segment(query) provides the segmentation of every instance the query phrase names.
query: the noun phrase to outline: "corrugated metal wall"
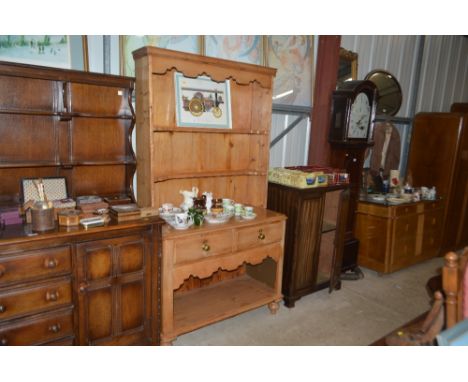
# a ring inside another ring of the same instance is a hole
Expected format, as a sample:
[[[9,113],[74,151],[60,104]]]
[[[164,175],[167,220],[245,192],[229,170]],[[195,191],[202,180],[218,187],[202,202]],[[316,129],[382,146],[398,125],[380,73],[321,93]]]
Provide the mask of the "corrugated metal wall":
[[[412,36],[342,36],[341,46],[358,54],[358,79],[363,79],[367,73],[375,69],[384,69],[394,74],[399,81],[403,91],[403,104],[397,116],[402,117],[411,117],[411,102],[416,101],[416,111],[449,112],[452,102],[468,102],[468,38],[461,36]],[[415,93],[413,89],[417,69],[416,65],[419,46],[424,38],[424,46],[420,80],[416,100],[410,99]]]

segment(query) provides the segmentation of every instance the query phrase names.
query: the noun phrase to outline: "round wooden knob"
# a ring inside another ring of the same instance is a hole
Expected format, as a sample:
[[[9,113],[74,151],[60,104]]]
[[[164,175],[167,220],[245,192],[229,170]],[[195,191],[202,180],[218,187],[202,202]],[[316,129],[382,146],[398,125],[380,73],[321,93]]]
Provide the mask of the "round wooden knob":
[[[50,326],[49,327],[49,331],[54,333],[58,333],[61,329],[61,325],[58,323],[54,324]]]
[[[208,252],[210,249],[210,247],[207,242],[204,242],[202,246],[202,250],[206,252]]]
[[[0,339],[0,344],[1,346],[5,346],[8,345],[8,339],[4,337]]]
[[[58,260],[54,258],[50,259],[46,259],[44,263],[45,268],[52,269],[56,268],[58,264]]]
[[[266,238],[266,237],[262,230],[259,230],[258,239],[263,240]]]
[[[2,277],[6,272],[5,267],[2,265],[0,265],[0,277]]]
[[[59,292],[55,290],[53,291],[48,291],[46,294],[46,301],[57,301],[59,297]]]
[[[79,286],[79,291],[82,293],[86,292],[86,290],[88,286],[88,284],[86,283],[81,283]]]
[[[5,310],[7,310],[5,305],[0,305],[0,313],[3,313],[7,311]]]

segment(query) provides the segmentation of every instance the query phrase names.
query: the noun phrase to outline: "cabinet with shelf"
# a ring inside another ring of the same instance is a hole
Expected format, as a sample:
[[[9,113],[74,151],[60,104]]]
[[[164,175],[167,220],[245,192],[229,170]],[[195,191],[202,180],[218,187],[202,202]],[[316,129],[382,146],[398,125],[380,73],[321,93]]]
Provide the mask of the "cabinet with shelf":
[[[138,184],[138,203],[143,206],[158,207],[167,202],[178,205],[183,201],[179,191],[197,187],[200,192],[209,191],[217,198],[228,198],[254,207],[257,216],[254,220],[232,219],[228,223],[193,227],[181,232],[167,226],[163,231],[162,343],[169,344],[181,334],[220,320],[263,305],[268,305],[274,313],[282,297],[281,290],[284,229],[285,216],[266,210],[268,164],[272,93],[272,81],[275,69],[151,47],[145,47],[133,52],[136,68]],[[232,128],[177,127],[174,77],[176,72],[192,78],[204,75],[218,82],[230,80]]]
[[[347,185],[300,189],[284,185],[268,182],[268,208],[288,215],[286,230],[283,281],[283,293],[286,307],[294,307],[296,301],[303,296],[318,290],[328,287],[330,291],[340,288],[340,274],[342,261],[346,221],[349,205],[349,189]]]

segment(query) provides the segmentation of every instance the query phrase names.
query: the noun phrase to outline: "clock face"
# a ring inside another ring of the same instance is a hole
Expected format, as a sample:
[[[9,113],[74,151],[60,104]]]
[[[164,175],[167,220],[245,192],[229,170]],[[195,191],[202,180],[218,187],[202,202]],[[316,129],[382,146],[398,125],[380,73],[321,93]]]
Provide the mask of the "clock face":
[[[370,118],[371,114],[371,107],[369,104],[369,100],[366,94],[361,92],[356,97],[351,107],[349,129],[348,128],[347,138],[366,139],[368,135]]]

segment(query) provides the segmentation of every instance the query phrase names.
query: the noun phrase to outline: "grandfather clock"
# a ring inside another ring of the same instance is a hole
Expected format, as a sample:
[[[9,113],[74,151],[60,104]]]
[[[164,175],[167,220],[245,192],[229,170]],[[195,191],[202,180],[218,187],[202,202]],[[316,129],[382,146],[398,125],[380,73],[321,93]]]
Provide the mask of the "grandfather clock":
[[[363,276],[357,265],[359,241],[353,235],[355,219],[355,213],[360,190],[365,151],[368,147],[373,145],[372,137],[376,110],[377,88],[373,82],[365,80],[363,81],[349,81],[342,84],[338,89],[333,92],[331,123],[329,132],[330,154],[330,163],[333,167],[346,169],[350,176],[350,197],[349,212],[346,227],[342,272],[351,271],[350,278],[359,278]]]

